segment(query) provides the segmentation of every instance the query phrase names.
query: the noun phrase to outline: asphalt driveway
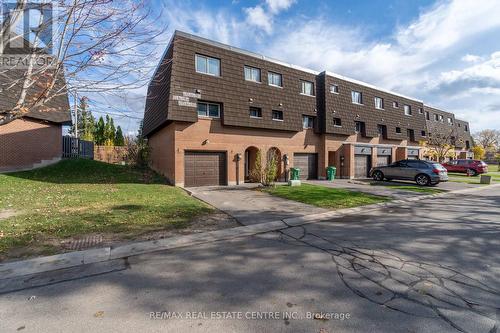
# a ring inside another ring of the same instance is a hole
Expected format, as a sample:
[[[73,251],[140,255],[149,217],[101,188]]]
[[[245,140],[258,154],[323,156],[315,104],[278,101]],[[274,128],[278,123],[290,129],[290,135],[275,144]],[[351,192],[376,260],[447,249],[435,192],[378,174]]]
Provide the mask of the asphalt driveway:
[[[328,211],[325,209],[310,205],[277,197],[257,190],[255,184],[245,184],[239,186],[217,187],[209,187],[189,188],[189,190],[194,197],[206,202],[233,217],[239,222],[244,225],[254,224],[319,213]]]
[[[249,237],[130,258],[127,270],[7,294],[0,297],[0,330],[31,332],[108,332],[112,331],[173,332],[319,332],[498,332],[500,321],[500,225],[500,186],[487,188],[466,196],[452,195],[403,204],[396,208],[371,211],[369,215],[353,215],[339,219]]]

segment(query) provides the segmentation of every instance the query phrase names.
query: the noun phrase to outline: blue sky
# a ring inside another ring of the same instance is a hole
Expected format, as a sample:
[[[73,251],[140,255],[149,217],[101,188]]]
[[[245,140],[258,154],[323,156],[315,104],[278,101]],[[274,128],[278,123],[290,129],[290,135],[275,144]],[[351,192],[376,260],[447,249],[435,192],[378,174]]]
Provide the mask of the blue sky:
[[[163,11],[162,18],[159,23],[168,25],[168,31],[162,38],[167,43],[173,31],[177,29],[260,53],[271,57],[316,70],[328,70],[423,100],[433,106],[454,112],[460,118],[470,121],[473,132],[487,127],[500,129],[500,1],[494,0],[419,1],[387,0],[356,1],[340,0],[323,1],[307,0],[270,0],[248,1],[241,0],[225,1],[210,0],[184,1],[156,0],[151,4],[157,12]],[[145,89],[130,94],[123,105],[136,118],[142,118]],[[137,119],[131,118],[117,119],[128,132],[137,129]],[[166,45],[161,45],[158,51],[159,56]]]

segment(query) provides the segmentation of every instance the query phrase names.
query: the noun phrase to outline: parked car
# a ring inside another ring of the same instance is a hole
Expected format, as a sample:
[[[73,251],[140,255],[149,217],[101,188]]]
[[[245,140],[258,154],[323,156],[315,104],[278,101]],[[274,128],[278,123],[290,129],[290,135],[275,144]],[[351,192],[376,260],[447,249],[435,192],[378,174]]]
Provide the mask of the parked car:
[[[370,174],[373,179],[377,181],[381,181],[385,179],[390,180],[396,179],[399,180],[411,180],[415,181],[417,185],[423,186],[430,185],[434,185],[440,182],[443,182],[448,180],[447,170],[440,164],[436,162],[419,160],[401,160],[386,166],[379,166],[371,169]]]
[[[473,176],[484,173],[488,173],[488,167],[486,163],[480,160],[462,159],[456,159],[443,164],[444,167],[446,168],[448,172],[467,173]]]

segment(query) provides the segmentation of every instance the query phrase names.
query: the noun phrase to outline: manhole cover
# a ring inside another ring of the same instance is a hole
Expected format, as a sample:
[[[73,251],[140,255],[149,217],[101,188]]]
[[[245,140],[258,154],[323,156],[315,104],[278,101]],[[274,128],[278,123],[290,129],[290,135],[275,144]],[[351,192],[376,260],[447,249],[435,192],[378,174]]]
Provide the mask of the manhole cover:
[[[72,240],[65,243],[64,247],[71,250],[81,250],[93,247],[101,243],[102,243],[103,239],[101,235],[95,235],[93,236],[89,236],[79,239]]]

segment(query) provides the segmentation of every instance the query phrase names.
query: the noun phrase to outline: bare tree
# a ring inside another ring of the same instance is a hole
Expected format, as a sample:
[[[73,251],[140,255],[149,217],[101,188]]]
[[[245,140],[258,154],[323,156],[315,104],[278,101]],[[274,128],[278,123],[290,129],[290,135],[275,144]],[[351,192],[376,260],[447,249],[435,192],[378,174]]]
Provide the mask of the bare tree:
[[[14,7],[4,15],[0,33],[0,57],[4,57],[0,71],[0,87],[3,99],[8,95],[8,102],[0,102],[0,125],[8,123],[33,111],[44,112],[67,107],[67,91],[76,91],[86,95],[99,94],[122,98],[126,97],[128,92],[141,88],[148,83],[157,64],[160,56],[157,52],[161,37],[167,28],[161,26],[159,19],[161,13],[154,17],[144,0],[64,0],[34,5],[24,0],[17,0]],[[25,11],[37,9],[38,25],[28,31],[19,32],[20,18]],[[56,103],[59,98],[66,98],[66,104]]]
[[[463,140],[457,137],[457,132],[455,127],[451,127],[447,129],[439,131],[436,131],[429,135],[427,142],[421,142],[421,145],[427,147],[428,152],[436,158],[438,162],[442,162],[454,152],[455,147],[459,140]]]
[[[476,133],[473,135],[475,142],[482,147],[487,151],[495,151],[500,150],[500,130],[490,129],[486,129]]]

